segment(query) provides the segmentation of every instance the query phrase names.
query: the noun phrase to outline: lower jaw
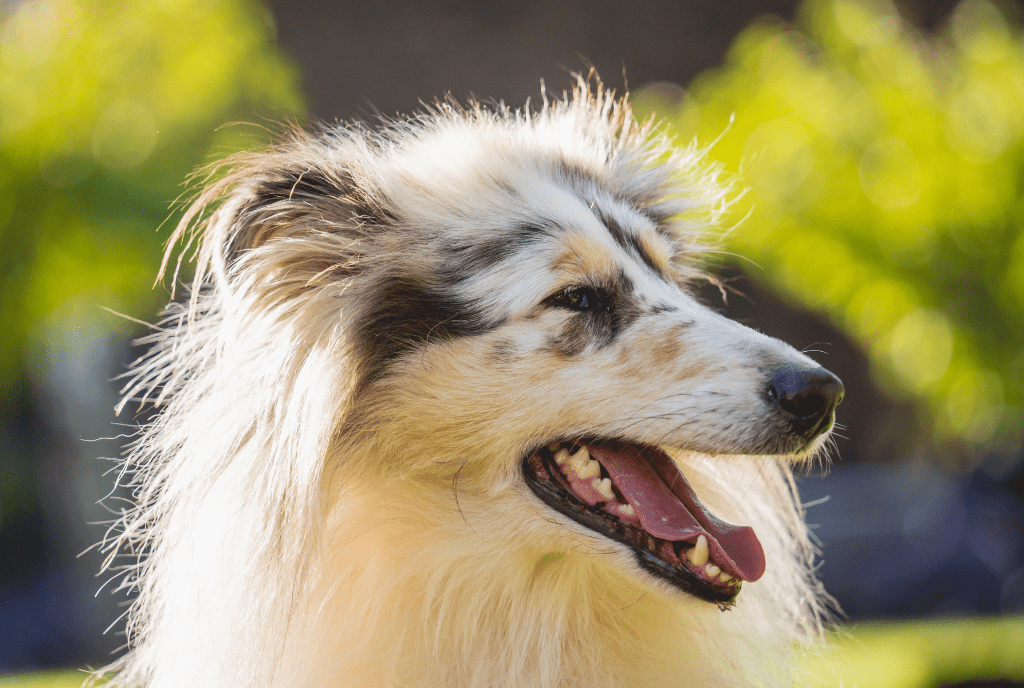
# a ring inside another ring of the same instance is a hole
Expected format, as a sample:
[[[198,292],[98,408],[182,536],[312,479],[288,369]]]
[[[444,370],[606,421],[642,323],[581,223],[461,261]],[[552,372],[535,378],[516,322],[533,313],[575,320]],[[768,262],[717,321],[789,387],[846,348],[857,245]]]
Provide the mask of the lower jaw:
[[[527,484],[537,497],[553,509],[605,537],[629,547],[634,552],[638,566],[654,577],[688,594],[718,606],[724,610],[732,606],[741,589],[741,581],[734,579],[726,583],[712,584],[690,568],[685,558],[677,556],[672,542],[656,538],[644,530],[625,523],[597,506],[590,506],[575,498],[563,485],[545,459],[535,452],[523,461],[523,473]]]

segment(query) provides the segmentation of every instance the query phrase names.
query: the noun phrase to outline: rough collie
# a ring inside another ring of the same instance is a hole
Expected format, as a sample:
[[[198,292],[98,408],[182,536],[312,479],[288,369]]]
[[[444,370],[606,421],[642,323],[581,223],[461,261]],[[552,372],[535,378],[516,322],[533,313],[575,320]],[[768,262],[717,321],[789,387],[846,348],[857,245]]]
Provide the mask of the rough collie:
[[[718,219],[728,191],[694,146],[679,150],[633,117],[626,101],[582,79],[573,92],[531,109],[440,103],[419,116],[369,126],[348,123],[290,135],[267,151],[235,157],[215,170],[174,234],[195,250],[196,275],[185,297],[173,301],[130,373],[123,403],[153,408],[120,472],[136,500],[106,541],[111,571],[121,567],[121,585],[138,593],[127,617],[129,653],[113,667],[115,685],[157,688],[339,687],[524,688],[787,685],[794,681],[794,654],[821,632],[822,594],[812,572],[813,554],[789,466],[821,451],[844,390],[836,377],[788,345],[726,319],[693,298],[705,233]]]

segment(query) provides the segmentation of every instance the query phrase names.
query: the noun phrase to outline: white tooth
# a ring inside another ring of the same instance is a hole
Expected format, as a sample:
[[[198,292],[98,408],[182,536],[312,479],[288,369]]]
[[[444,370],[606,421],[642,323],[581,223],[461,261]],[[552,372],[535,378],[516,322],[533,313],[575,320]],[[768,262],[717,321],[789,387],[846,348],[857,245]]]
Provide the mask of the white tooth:
[[[557,452],[561,447],[561,443],[560,442],[556,442],[549,445],[548,444],[548,449],[553,452]]]
[[[567,449],[561,449],[556,452],[554,457],[555,461],[559,464],[565,464],[569,457],[569,453]]]
[[[603,478],[605,479],[595,480],[592,482],[592,486],[603,496],[610,499],[614,497],[614,494],[611,488],[611,482],[609,478]]]
[[[578,469],[582,469],[587,464],[590,459],[588,449],[584,446],[571,456],[571,461]]]
[[[627,504],[623,504],[618,507],[620,513],[624,515],[631,516],[635,516],[635,510],[631,505]]]
[[[721,573],[721,569],[717,566],[712,564],[708,564],[705,568],[705,571],[709,578],[714,578]]]
[[[700,535],[697,540],[696,545],[686,551],[686,557],[691,564],[696,567],[700,567],[707,563],[709,554],[707,539],[704,535]]]
[[[601,472],[601,466],[599,462],[592,460],[588,460],[584,466],[576,469],[581,478],[591,478],[600,476]]]
[[[723,583],[727,582],[732,579],[732,577],[729,573],[723,572],[722,572],[718,580]]]

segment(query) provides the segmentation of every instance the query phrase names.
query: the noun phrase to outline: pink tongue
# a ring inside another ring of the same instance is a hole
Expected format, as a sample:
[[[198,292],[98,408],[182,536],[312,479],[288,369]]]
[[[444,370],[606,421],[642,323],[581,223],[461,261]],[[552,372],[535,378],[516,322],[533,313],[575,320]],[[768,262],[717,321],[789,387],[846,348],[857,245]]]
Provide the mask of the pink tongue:
[[[654,536],[665,540],[695,543],[699,535],[704,534],[708,541],[711,561],[729,574],[747,581],[757,581],[766,570],[763,550],[752,528],[725,523],[708,512],[697,498],[691,486],[668,455],[652,446],[641,450],[634,445],[616,442],[587,443],[590,454],[604,466],[615,484],[632,506],[645,530]]]

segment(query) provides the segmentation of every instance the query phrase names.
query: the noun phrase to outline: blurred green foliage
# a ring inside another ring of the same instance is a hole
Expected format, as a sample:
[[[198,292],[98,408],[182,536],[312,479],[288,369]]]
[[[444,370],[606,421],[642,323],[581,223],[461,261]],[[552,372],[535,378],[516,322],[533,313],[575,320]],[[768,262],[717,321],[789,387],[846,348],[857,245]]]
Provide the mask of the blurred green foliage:
[[[152,287],[165,233],[156,232],[169,215],[170,204],[187,190],[183,182],[198,166],[267,138],[258,126],[224,126],[234,122],[275,122],[304,116],[297,69],[277,50],[271,16],[254,0],[160,0],[155,2],[48,0],[31,0],[0,5],[0,246],[0,426],[25,403],[32,368],[46,365],[48,350],[57,342],[125,340],[134,324],[101,310],[101,306],[149,319],[167,299],[167,290]],[[23,458],[0,456],[0,513],[16,508],[33,482]]]
[[[1024,618],[1008,617],[864,624],[835,634],[833,653],[825,658],[815,656],[809,663],[809,676],[804,686],[875,688],[933,688],[971,682],[975,685],[1001,681],[1024,683]]]
[[[814,655],[808,663],[808,676],[804,686],[856,686],[860,688],[932,688],[966,682],[1006,681],[1024,682],[1024,618],[964,618],[935,621],[908,621],[892,623],[867,623],[836,635],[833,652],[823,657]]]
[[[961,2],[937,36],[925,35],[911,27],[886,0],[808,0],[801,9],[798,28],[773,18],[754,23],[736,39],[724,67],[699,75],[688,92],[662,85],[637,93],[638,111],[655,111],[678,139],[718,140],[709,151],[750,190],[731,207],[735,227],[724,237],[724,248],[753,261],[745,270],[798,303],[825,314],[869,351],[875,376],[883,389],[916,399],[937,446],[952,457],[1020,456],[1024,427],[1024,107],[1024,45],[1020,28],[986,0]]]
[[[16,675],[0,676],[0,688],[81,688],[88,676],[85,672],[75,671],[51,671]]]
[[[150,293],[162,240],[156,229],[168,218],[170,203],[184,192],[183,181],[201,164],[254,143],[254,128],[221,126],[231,122],[292,117],[304,110],[296,69],[277,51],[270,16],[252,0],[164,0],[146,3],[46,0],[15,3],[3,23],[0,38],[0,227],[4,249],[0,254],[0,328],[0,384],[8,384],[24,365],[26,345],[37,320],[65,316],[70,309],[85,307],[100,317],[99,305],[148,315],[167,295]],[[111,326],[128,329],[129,324],[110,318]]]

